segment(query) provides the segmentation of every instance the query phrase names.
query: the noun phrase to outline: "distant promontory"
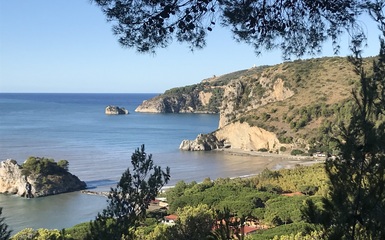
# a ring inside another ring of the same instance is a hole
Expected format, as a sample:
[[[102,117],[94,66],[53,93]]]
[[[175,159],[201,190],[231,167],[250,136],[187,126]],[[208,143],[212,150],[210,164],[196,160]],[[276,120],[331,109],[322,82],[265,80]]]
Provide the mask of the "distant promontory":
[[[328,130],[337,125],[340,120],[351,118],[348,108],[354,101],[351,92],[360,82],[353,70],[351,64],[346,58],[338,57],[325,57],[312,59],[287,62],[273,66],[259,66],[205,79],[196,84],[171,89],[151,99],[145,101],[134,111],[141,112],[166,113],[219,113],[218,129],[210,133],[199,134],[195,140],[183,140],[180,146],[180,150],[193,151],[205,151],[217,149],[241,149],[247,151],[266,151],[276,153],[291,153],[302,152],[308,155],[317,152],[333,152],[334,144],[324,135]],[[363,62],[364,68],[371,66],[373,58],[366,58]]]
[[[68,172],[68,160],[61,160],[56,162],[52,159],[36,157],[30,157],[21,165],[19,165],[16,160],[9,159],[1,162],[0,165],[0,193],[12,194],[16,194],[23,197],[40,197],[81,190],[86,189],[86,183],[82,181],[76,176]]]

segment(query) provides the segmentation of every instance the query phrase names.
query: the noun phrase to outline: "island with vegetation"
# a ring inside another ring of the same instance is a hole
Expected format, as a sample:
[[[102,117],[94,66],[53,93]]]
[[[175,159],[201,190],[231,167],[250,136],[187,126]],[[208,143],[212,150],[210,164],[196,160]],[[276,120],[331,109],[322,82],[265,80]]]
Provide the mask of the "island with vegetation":
[[[67,160],[61,160],[56,162],[52,159],[41,157],[29,157],[23,164],[19,165],[16,160],[9,159],[0,163],[0,193],[15,194],[25,197],[40,197],[81,190],[86,189],[86,183],[82,181],[76,176],[72,174],[68,171],[69,163]]]

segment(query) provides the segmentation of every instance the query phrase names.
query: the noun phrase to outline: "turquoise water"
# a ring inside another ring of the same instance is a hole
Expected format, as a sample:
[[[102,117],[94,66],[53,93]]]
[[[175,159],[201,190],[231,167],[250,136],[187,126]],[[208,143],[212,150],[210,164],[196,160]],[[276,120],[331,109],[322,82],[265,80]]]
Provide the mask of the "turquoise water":
[[[69,161],[70,171],[96,190],[107,190],[120,178],[121,174],[129,165],[132,152],[142,144],[145,144],[147,153],[152,153],[155,164],[172,168],[170,186],[181,180],[190,181],[201,181],[205,178],[231,177],[252,174],[262,170],[253,166],[251,157],[238,157],[215,152],[183,152],[178,149],[182,139],[194,139],[200,133],[211,132],[218,127],[219,115],[195,114],[151,114],[133,112],[142,101],[152,97],[157,94],[10,94],[0,93],[0,160],[11,158],[21,163],[30,156],[49,157],[56,160],[65,159]],[[0,194],[0,207],[3,207],[3,214],[6,218],[5,222],[16,232],[26,227],[39,228],[62,228],[93,219],[106,205],[106,198],[87,195],[76,192],[31,200]],[[104,110],[107,105],[115,105],[127,108],[131,114],[125,115],[109,116],[104,114]]]

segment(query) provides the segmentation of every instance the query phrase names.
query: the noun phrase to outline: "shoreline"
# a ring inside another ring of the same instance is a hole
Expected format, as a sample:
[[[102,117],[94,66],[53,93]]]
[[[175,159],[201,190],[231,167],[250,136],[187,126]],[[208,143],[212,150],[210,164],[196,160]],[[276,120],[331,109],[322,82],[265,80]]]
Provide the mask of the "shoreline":
[[[326,157],[302,156],[295,156],[288,153],[273,153],[265,152],[251,151],[240,149],[235,149],[230,148],[226,149],[221,149],[213,150],[228,155],[244,157],[252,157],[256,160],[262,160],[260,159],[268,160],[268,162],[260,162],[262,166],[264,163],[265,167],[272,170],[287,169],[294,167],[298,165],[306,166],[318,163],[325,162]],[[280,165],[278,168],[273,164]],[[252,175],[257,175],[256,173]]]
[[[227,177],[231,179],[244,178],[250,178],[256,176],[261,173],[265,169],[269,169],[275,171],[283,169],[290,169],[296,167],[297,165],[304,166],[309,166],[315,164],[324,162],[325,158],[318,157],[304,156],[295,156],[288,154],[282,154],[263,152],[253,151],[249,151],[241,149],[218,149],[210,151],[214,153],[219,153],[229,155],[243,157],[251,157],[256,165],[259,165],[260,172],[251,172],[247,174],[237,176]],[[101,191],[95,190],[87,189],[80,192],[84,194],[105,197],[107,197],[109,192],[107,191]],[[164,192],[171,188],[175,187],[175,185],[166,185],[161,188],[161,192]],[[222,177],[210,179],[215,180]],[[202,181],[197,183],[200,183],[204,180],[202,178]]]

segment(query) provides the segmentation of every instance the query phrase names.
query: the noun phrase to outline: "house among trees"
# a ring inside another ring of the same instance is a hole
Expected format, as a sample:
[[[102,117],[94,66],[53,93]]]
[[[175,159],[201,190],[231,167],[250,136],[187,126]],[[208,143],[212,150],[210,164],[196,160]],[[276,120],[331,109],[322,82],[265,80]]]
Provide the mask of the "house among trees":
[[[165,216],[163,221],[162,222],[163,224],[170,225],[175,225],[175,223],[178,218],[178,216],[174,214],[169,215]]]

